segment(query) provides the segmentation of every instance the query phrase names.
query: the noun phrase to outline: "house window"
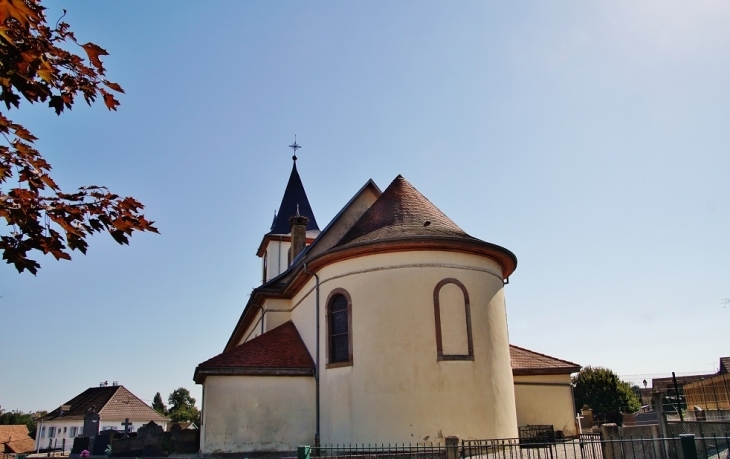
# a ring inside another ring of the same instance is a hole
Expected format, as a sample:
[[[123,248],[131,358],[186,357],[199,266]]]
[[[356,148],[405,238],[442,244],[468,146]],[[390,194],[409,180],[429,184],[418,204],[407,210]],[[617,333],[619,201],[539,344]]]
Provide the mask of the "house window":
[[[77,432],[77,427],[75,426],[71,426],[69,432],[69,438],[73,438],[76,436]]]
[[[439,282],[436,286],[433,293],[437,350],[437,360],[474,360],[470,306],[469,296],[466,288],[458,279],[448,278]]]
[[[348,292],[342,289],[336,289],[331,292],[327,301],[327,316],[328,338],[327,342],[328,348],[328,368],[352,365],[353,361],[352,350],[352,324],[351,315],[352,303]]]
[[[53,438],[55,433],[55,427],[51,426],[50,426],[48,430],[48,434],[49,438]]]
[[[45,438],[46,434],[46,428],[44,425],[41,429],[41,438]]]

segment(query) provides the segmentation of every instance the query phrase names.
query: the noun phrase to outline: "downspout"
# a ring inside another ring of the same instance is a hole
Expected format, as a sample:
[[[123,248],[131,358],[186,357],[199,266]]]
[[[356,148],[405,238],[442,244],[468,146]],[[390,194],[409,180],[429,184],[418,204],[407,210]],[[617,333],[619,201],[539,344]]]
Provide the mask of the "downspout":
[[[262,305],[258,305],[261,311],[261,335],[265,334],[264,333],[264,317],[265,311]],[[250,334],[249,335],[250,337]]]
[[[319,373],[320,367],[320,321],[319,317],[320,311],[320,280],[317,274],[308,271],[307,263],[305,261],[304,266],[304,270],[305,274],[314,276],[316,281],[315,292],[316,342],[315,371],[316,401],[316,422],[315,443],[315,447],[320,447],[320,377]]]
[[[36,434],[36,454],[38,454],[40,450],[41,440],[41,433],[43,425],[43,421],[44,420],[40,419],[40,423],[37,427]]]

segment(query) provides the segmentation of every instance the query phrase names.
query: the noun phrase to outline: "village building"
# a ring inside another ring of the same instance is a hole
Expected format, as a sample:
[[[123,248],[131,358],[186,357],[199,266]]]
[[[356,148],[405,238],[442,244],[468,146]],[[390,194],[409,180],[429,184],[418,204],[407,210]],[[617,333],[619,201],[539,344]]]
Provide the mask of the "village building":
[[[581,366],[509,345],[504,289],[518,262],[514,254],[505,248],[468,235],[400,175],[383,191],[370,179],[320,232],[300,178],[295,163],[278,213],[256,252],[262,259],[263,284],[253,291],[222,353],[196,366],[194,380],[203,386],[201,438],[202,454],[260,451],[291,451],[301,444],[325,444],[439,442],[448,434],[468,438],[516,438],[519,423],[552,424],[567,435],[575,434],[570,374]]]
[[[36,438],[36,450],[47,449],[70,451],[73,445],[73,439],[84,432],[84,418],[87,413],[97,413],[99,426],[95,431],[110,430],[133,432],[152,420],[166,430],[171,419],[161,415],[123,386],[115,383],[108,385],[102,384],[98,387],[93,387],[86,390],[41,418],[38,423]]]
[[[35,452],[35,442],[29,435],[28,429],[26,425],[0,425],[0,453],[7,454],[25,454]]]

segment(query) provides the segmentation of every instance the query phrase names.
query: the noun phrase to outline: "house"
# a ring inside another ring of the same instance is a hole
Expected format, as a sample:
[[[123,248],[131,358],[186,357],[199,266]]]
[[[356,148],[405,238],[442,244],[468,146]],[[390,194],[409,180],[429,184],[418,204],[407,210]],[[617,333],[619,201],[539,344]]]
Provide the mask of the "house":
[[[86,390],[40,419],[38,423],[35,450],[50,448],[70,451],[73,445],[73,438],[83,433],[84,419],[85,415],[90,412],[96,412],[99,417],[99,430],[125,430],[125,423],[128,419],[128,431],[133,432],[143,425],[153,421],[162,426],[165,431],[170,419],[158,413],[123,386],[115,383],[110,386],[103,383],[98,387],[93,387]]]
[[[0,451],[4,454],[23,454],[35,452],[35,442],[29,435],[28,429],[26,425],[0,425]]]
[[[294,450],[298,444],[336,444],[440,441],[449,434],[467,438],[515,438],[519,420],[544,423],[554,420],[558,429],[570,430],[573,406],[566,382],[579,365],[509,346],[504,296],[506,283],[518,264],[515,255],[505,248],[468,235],[400,175],[383,191],[369,179],[322,231],[318,228],[293,158],[294,163],[280,209],[256,253],[262,260],[263,285],[254,289],[222,353],[196,366],[193,380],[203,386],[201,441],[202,454]],[[551,403],[561,406],[559,415],[544,414],[553,410]],[[516,404],[516,395],[533,402]],[[555,395],[555,402],[542,399]]]
[[[530,425],[552,425],[556,431],[561,431],[564,436],[576,436],[575,417],[577,411],[574,405],[573,388],[571,381],[571,374],[581,371],[580,365],[525,349],[514,345],[510,345],[511,360],[515,391],[517,421],[519,426]]]

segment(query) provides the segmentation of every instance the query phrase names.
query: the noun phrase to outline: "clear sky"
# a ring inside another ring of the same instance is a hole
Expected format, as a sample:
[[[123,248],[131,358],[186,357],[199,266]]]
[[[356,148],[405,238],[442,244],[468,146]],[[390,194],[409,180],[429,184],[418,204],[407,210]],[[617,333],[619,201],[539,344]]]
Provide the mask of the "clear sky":
[[[470,1],[327,2],[149,1],[98,2],[49,0],[48,22],[55,23],[63,7],[80,42],[95,41],[111,53],[105,59],[109,79],[125,87],[118,113],[81,104],[59,117],[46,107],[25,105],[9,114],[40,137],[38,143],[63,188],[100,183],[143,202],[162,234],[135,234],[129,247],[117,245],[107,234],[92,237],[87,257],[78,253],[70,263],[44,258],[37,278],[0,264],[0,404],[4,409],[51,410],[100,381],[118,381],[146,401],[183,386],[200,400],[200,388],[191,380],[197,364],[221,352],[262,270],[255,252],[280,202],[291,167],[291,144],[295,134],[302,147],[298,167],[318,222],[322,228],[370,177],[383,189],[400,173],[469,234],[512,250],[520,262],[506,289],[511,343],[584,365],[607,366],[622,375],[716,370],[719,357],[730,355],[730,307],[723,310],[720,299],[730,297],[730,78],[730,4],[724,1],[498,2]]]

